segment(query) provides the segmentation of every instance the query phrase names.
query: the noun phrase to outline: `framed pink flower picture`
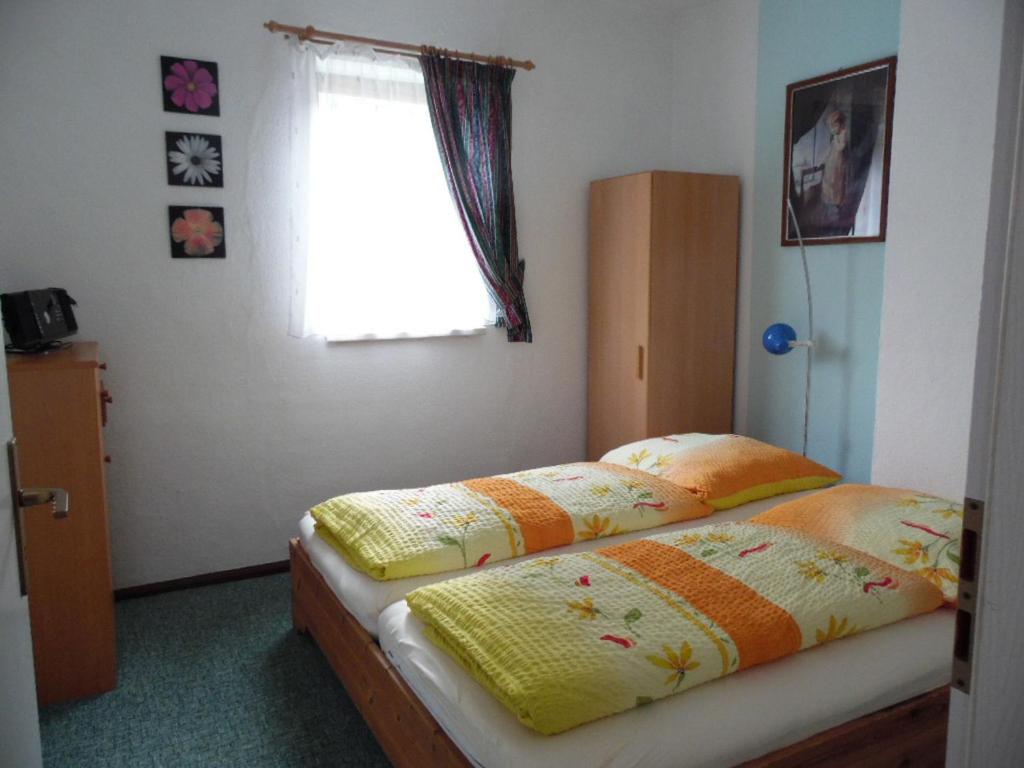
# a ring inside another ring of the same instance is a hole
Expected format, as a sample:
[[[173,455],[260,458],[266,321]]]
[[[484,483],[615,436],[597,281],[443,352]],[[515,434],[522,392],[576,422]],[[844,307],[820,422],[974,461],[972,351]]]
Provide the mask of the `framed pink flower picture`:
[[[217,63],[213,62],[165,56],[161,56],[161,68],[164,110],[170,112],[216,116],[220,115],[219,102],[219,80]]]
[[[226,258],[226,249],[224,231],[224,213],[222,207],[197,206],[169,206],[169,232],[172,258]]]

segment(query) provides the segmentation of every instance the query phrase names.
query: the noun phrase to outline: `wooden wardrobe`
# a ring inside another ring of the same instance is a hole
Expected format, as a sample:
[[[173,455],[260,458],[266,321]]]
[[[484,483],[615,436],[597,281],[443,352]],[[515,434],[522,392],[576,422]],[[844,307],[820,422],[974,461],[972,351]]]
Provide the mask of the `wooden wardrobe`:
[[[732,431],[736,297],[740,190],[738,176],[656,171],[594,181],[590,187],[588,366],[588,458],[593,461],[616,446],[648,437],[683,432],[723,433]]]

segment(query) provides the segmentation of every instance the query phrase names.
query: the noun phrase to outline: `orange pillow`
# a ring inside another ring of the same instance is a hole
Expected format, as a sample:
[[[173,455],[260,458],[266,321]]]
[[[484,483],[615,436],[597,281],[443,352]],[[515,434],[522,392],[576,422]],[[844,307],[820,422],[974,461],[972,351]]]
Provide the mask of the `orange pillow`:
[[[796,453],[746,437],[731,434],[717,435],[691,433],[648,439],[617,448],[604,456],[600,461],[621,464],[658,475],[688,490],[717,510],[727,509],[756,500],[782,494],[828,486],[840,481],[841,475]]]
[[[748,522],[800,530],[862,551],[890,564],[926,577],[942,590],[947,602],[954,602],[957,594],[963,510],[961,505],[944,499],[909,490],[850,484],[836,487],[781,504],[753,518]]]

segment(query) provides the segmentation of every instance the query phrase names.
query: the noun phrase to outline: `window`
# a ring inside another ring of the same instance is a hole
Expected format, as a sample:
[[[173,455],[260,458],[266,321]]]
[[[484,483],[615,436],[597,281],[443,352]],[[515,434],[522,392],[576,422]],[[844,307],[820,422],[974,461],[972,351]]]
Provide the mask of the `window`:
[[[393,56],[376,56],[362,48],[359,54],[316,59],[317,92],[310,124],[309,235],[306,269],[305,326],[311,333],[335,340],[429,336],[471,332],[493,322],[494,310],[448,190],[429,116],[422,76],[416,59]]]

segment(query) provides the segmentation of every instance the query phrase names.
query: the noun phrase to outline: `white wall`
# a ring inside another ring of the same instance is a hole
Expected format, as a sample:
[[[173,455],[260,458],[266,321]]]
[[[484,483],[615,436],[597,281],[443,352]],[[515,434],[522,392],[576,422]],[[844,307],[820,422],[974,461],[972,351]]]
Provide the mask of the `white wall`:
[[[984,256],[988,231],[1004,1],[996,0],[903,0],[894,126],[872,481],[924,490],[956,499],[964,494]]]
[[[673,61],[672,157],[673,169],[738,175],[741,180],[740,256],[737,319],[734,425],[736,432],[745,432],[749,383],[750,314],[755,136],[759,0],[717,0],[681,12],[675,24],[675,45]]]
[[[34,1],[6,5],[0,40],[0,140],[4,161],[0,200],[0,286],[5,290],[64,285],[79,302],[80,338],[100,341],[114,400],[107,432],[113,559],[118,587],[282,559],[302,511],[325,497],[350,490],[423,484],[582,458],[585,426],[586,194],[589,179],[667,165],[670,159],[672,29],[666,7],[601,2],[526,0],[320,0],[240,2],[217,0]],[[536,343],[508,345],[499,331],[472,338],[332,345],[287,337],[289,275],[275,220],[252,220],[247,155],[255,144],[257,109],[278,38],[261,29],[266,19],[535,59],[538,69],[518,74],[514,86],[514,165],[521,252]],[[220,64],[222,117],[213,119],[162,112],[158,59],[160,53],[216,60]],[[225,187],[222,192],[167,187],[163,163],[163,130],[219,132],[224,140]],[[224,205],[228,259],[222,262],[171,261],[167,240],[168,203]]]

